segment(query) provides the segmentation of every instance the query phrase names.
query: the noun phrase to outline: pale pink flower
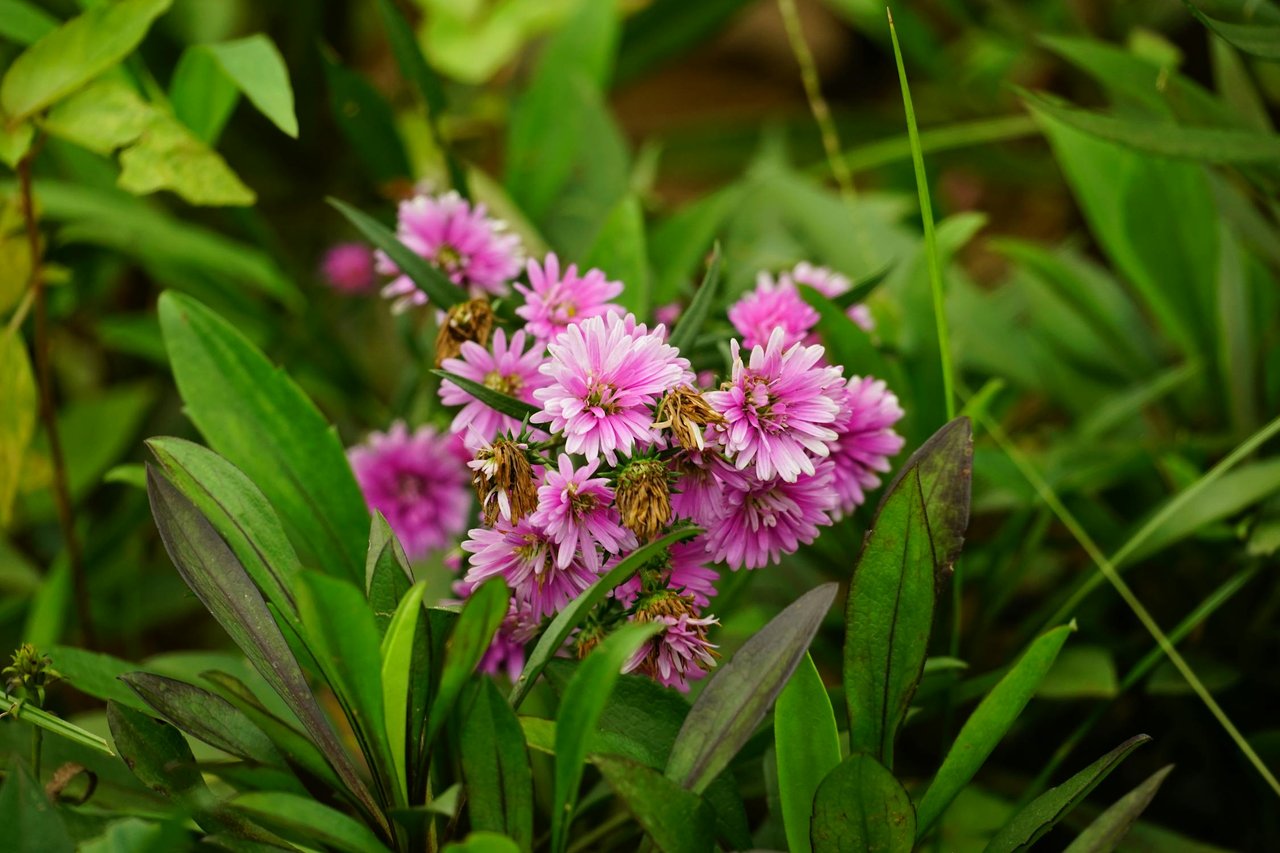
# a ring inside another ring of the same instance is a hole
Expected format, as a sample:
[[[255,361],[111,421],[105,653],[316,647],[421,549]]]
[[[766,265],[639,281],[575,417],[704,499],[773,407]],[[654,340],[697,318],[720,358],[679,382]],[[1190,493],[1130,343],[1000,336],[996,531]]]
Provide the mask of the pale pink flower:
[[[776,329],[782,331],[784,348],[805,340],[819,321],[820,314],[804,300],[793,282],[784,274],[775,281],[767,272],[760,272],[755,290],[747,293],[728,310],[729,320],[742,337],[744,344],[748,349],[766,344]]]
[[[713,451],[698,452],[680,452],[673,458],[672,463],[677,475],[670,494],[670,502],[673,514],[679,518],[686,518],[704,527],[716,518],[723,510],[722,497],[723,485],[716,471],[728,464]]]
[[[621,525],[618,511],[614,506],[614,492],[604,477],[593,477],[600,460],[590,461],[575,471],[571,458],[566,454],[559,454],[558,469],[547,469],[538,492],[538,508],[531,518],[532,523],[544,529],[557,545],[557,567],[564,569],[577,556],[590,571],[598,572],[600,568],[599,547],[611,554],[616,554],[625,547],[635,547],[635,537]]]
[[[471,555],[469,562],[470,567],[464,581],[475,586],[491,577],[502,577],[511,589],[518,607],[532,619],[539,620],[556,612],[590,586],[596,579],[596,573],[587,568],[580,560],[574,559],[565,567],[558,567],[554,552],[555,546],[548,534],[525,517],[513,527],[501,522],[493,528],[473,528],[461,547]]]
[[[446,359],[441,365],[444,370],[531,404],[535,403],[533,391],[548,384],[548,379],[538,370],[545,360],[543,347],[535,341],[529,340],[530,348],[525,352],[526,336],[524,330],[516,331],[508,341],[505,330],[499,328],[494,333],[489,349],[471,340],[462,344],[459,358]],[[452,422],[451,431],[466,436],[466,445],[474,451],[480,438],[490,442],[501,433],[519,430],[521,422],[491,408],[449,380],[442,380],[438,391],[442,402],[451,406],[463,406]]]
[[[707,528],[707,549],[714,560],[725,562],[735,571],[741,568],[756,569],[770,563],[778,564],[782,554],[792,554],[802,545],[813,543],[818,534],[818,527],[832,524],[831,513],[836,504],[833,463],[826,461],[819,464],[812,475],[802,475],[794,483],[779,479],[761,481],[751,475],[750,471],[725,473],[722,514]]]
[[[524,296],[525,304],[516,309],[516,314],[524,319],[529,332],[540,340],[547,341],[588,318],[623,312],[621,307],[610,302],[623,291],[623,283],[606,279],[605,273],[597,269],[591,269],[580,275],[577,266],[571,263],[561,275],[559,260],[554,253],[549,253],[541,265],[531,259],[527,264],[528,286],[518,283],[513,286]]]
[[[889,459],[901,450],[906,440],[892,429],[904,414],[895,395],[887,389],[885,382],[869,377],[851,377],[847,383],[844,404],[835,425],[838,437],[831,449],[830,459],[833,465],[834,487],[837,495],[836,518],[846,516],[865,500],[864,490],[879,487],[880,479],[876,472],[886,472],[890,468]]]
[[[679,615],[660,615],[648,620],[665,625],[660,633],[641,647],[624,666],[623,672],[643,671],[664,686],[673,687],[682,692],[689,692],[689,682],[701,679],[716,665],[714,650],[718,647],[707,640],[706,633],[708,628],[719,623],[715,617],[699,617],[694,614],[683,613]]]
[[[704,537],[698,536],[670,546],[668,550],[667,565],[658,572],[658,580],[662,588],[687,596],[699,607],[706,607],[717,593],[715,583],[721,575],[709,565],[709,558]],[[614,590],[613,595],[627,607],[633,606],[644,588],[644,579],[638,574]]]

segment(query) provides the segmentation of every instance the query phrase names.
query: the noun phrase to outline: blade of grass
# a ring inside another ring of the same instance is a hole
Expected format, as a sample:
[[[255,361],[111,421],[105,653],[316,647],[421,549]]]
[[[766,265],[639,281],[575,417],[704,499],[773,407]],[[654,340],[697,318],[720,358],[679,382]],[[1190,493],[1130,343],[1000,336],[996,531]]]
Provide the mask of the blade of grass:
[[[927,154],[1023,138],[1038,135],[1039,129],[1032,117],[1024,113],[962,122],[919,132],[919,138],[922,151]],[[867,172],[905,160],[912,156],[909,134],[902,134],[857,146],[842,153],[840,158],[852,173]],[[825,161],[809,168],[808,172],[815,173],[832,168]]]
[[[6,693],[0,693],[0,718],[7,715],[79,744],[108,755],[116,755],[106,740],[33,705],[23,701]]]

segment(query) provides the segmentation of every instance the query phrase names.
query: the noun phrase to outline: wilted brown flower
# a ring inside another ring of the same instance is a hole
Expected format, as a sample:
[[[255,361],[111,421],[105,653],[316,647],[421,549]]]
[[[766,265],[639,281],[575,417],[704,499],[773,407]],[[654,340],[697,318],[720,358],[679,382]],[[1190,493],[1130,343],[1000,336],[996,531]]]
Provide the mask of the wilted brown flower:
[[[652,425],[656,428],[669,428],[679,445],[686,450],[704,450],[703,429],[706,425],[723,423],[723,417],[709,405],[698,390],[688,385],[684,385],[670,392],[660,401],[657,411],[657,421]]]
[[[472,483],[481,505],[485,523],[492,527],[500,516],[513,524],[537,508],[537,496],[531,465],[526,454],[527,446],[506,437],[499,437],[476,452],[475,461],[469,464],[472,469]]]
[[[473,341],[483,346],[487,345],[494,321],[493,312],[489,302],[483,298],[477,298],[455,304],[448,309],[446,317],[440,327],[435,346],[435,361],[437,368],[447,359],[457,357],[460,353],[463,342]]]
[[[616,502],[624,526],[636,533],[642,541],[650,540],[658,535],[671,518],[671,510],[667,466],[662,460],[655,458],[639,458],[628,462],[618,475],[616,494]]]

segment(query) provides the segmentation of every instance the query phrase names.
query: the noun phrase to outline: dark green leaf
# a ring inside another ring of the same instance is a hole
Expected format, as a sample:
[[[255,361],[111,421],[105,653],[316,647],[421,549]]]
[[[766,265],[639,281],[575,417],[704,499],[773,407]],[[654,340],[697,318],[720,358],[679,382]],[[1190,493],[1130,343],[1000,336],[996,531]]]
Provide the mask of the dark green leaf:
[[[509,603],[509,590],[500,578],[494,578],[477,587],[466,601],[446,646],[439,686],[431,706],[424,743],[429,747],[451,712],[466,681],[471,677],[506,615]]]
[[[704,277],[692,300],[675,324],[670,334],[669,343],[678,349],[684,350],[692,346],[707,318],[716,299],[720,280],[721,252],[717,243],[713,248]]]
[[[483,384],[443,370],[433,369],[431,373],[454,384],[480,402],[492,409],[521,421],[541,411],[538,407],[527,403],[512,396],[489,388]]]
[[[819,785],[813,805],[812,845],[815,853],[840,853],[844,851],[881,851],[885,853],[911,853],[916,838],[916,815],[910,799],[903,787],[886,768],[869,755],[855,752],[827,775]]]
[[[150,789],[175,799],[192,809],[202,809],[211,804],[211,797],[189,746],[177,728],[114,702],[108,702],[107,718],[116,748],[125,763],[138,779]]]
[[[832,299],[838,307],[846,310],[866,300],[886,279],[893,269],[893,265],[887,265],[854,283],[848,291]]]
[[[401,272],[409,277],[416,287],[424,293],[437,308],[444,310],[466,298],[466,292],[454,284],[437,268],[401,243],[393,232],[366,214],[337,199],[329,198],[328,203],[341,213],[363,235],[378,248],[382,250]]]
[[[840,741],[830,697],[811,658],[807,653],[776,701],[774,731],[779,793],[786,836],[790,853],[807,853],[810,849],[810,819],[813,813],[815,795],[820,782],[841,762]]]
[[[797,667],[835,598],[839,586],[829,583],[810,591],[786,608],[744,644],[727,664],[720,667],[703,690],[688,715],[672,748],[665,774],[687,788],[701,794],[729,763],[754,732]]]
[[[413,173],[404,145],[397,128],[394,111],[383,96],[359,74],[343,66],[329,50],[322,50],[331,110],[336,123],[364,167],[366,173],[377,183],[383,185],[407,181]]]
[[[1110,807],[1079,835],[1067,849],[1065,853],[1108,853],[1118,846],[1140,815],[1151,802],[1165,778],[1173,770],[1173,765],[1168,765],[1155,773]]]
[[[388,849],[368,827],[345,814],[322,804],[311,798],[282,792],[264,791],[243,793],[230,800],[229,807],[268,827],[275,829],[289,836],[307,839],[346,853],[384,853]]]
[[[384,634],[401,600],[414,582],[408,559],[390,526],[380,512],[375,511],[373,515],[366,558],[366,591],[380,632]]]
[[[227,701],[203,689],[181,681],[145,672],[130,672],[121,677],[154,711],[186,733],[230,754],[252,761],[269,764],[280,764],[281,760],[269,738],[243,714]]]
[[[0,826],[4,827],[6,849],[14,853],[72,853],[76,848],[61,816],[25,763],[20,760],[7,761],[6,779],[0,789]]]
[[[473,828],[502,833],[512,838],[523,849],[531,848],[533,841],[533,782],[524,735],[514,712],[491,679],[482,679],[478,685],[475,699],[463,717],[460,738],[460,758],[467,789],[468,814]]]
[[[336,433],[304,393],[228,322],[194,300],[168,291],[160,298],[159,311],[175,377],[189,416],[214,449],[247,475],[261,490],[277,511],[306,564],[363,584],[363,550],[369,523],[368,512]]]
[[[1138,735],[1126,741],[1060,785],[1050,789],[1022,808],[991,840],[985,849],[986,853],[1012,853],[1031,849],[1033,845],[1066,816],[1133,751],[1151,740],[1148,735]]]
[[[633,759],[609,755],[594,755],[591,759],[662,853],[706,853],[715,847],[714,819],[712,811],[701,797],[681,787],[655,770]]]
[[[50,652],[54,668],[66,682],[81,692],[100,699],[113,701],[139,711],[149,711],[148,705],[130,690],[119,678],[125,674],[138,669],[136,664],[105,654],[67,646],[54,646]]]
[[[688,3],[683,0],[654,0],[626,21],[619,53],[617,74],[620,81],[632,80],[666,60],[684,54],[723,29],[736,14],[748,5],[748,0],[703,0],[697,3]]]
[[[414,668],[413,661],[416,649],[420,647],[418,632],[428,630],[422,604],[426,586],[425,582],[420,582],[409,589],[399,603],[389,623],[381,644],[381,677],[386,737],[394,770],[394,776],[404,802],[409,803],[408,757],[413,744],[409,738],[409,719],[413,711],[411,704],[413,682],[425,675]]]
[[[81,843],[78,853],[171,853],[176,850],[181,850],[189,841],[188,831],[177,819],[162,823],[148,821],[135,817],[127,817],[112,822],[101,835]]]
[[[697,528],[686,528],[672,532],[663,538],[650,543],[635,551],[615,566],[610,571],[561,610],[544,631],[530,654],[510,696],[512,706],[517,708],[549,660],[559,652],[571,633],[593,608],[613,589],[625,582],[650,560],[663,555],[669,546],[698,534]]]
[[[1220,37],[1246,53],[1270,60],[1280,60],[1280,28],[1273,19],[1266,23],[1236,23],[1220,20],[1206,14],[1191,0],[1183,0],[1184,4],[1198,20]]]

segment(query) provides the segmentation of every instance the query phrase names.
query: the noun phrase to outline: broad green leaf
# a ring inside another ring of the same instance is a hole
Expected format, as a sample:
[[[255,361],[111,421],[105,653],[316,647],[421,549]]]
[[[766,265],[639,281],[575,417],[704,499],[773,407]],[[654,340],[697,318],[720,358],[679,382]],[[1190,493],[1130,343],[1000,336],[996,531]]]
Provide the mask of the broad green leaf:
[[[0,331],[0,398],[6,401],[0,409],[0,528],[7,528],[12,519],[13,502],[18,490],[23,460],[35,431],[37,415],[37,398],[35,381],[22,336],[6,331]]]
[[[0,105],[11,121],[21,120],[44,109],[80,88],[123,59],[137,47],[155,19],[167,10],[173,0],[121,0],[117,2],[98,5],[39,39],[15,60],[0,83]]]
[[[139,711],[150,711],[149,705],[120,680],[122,676],[138,669],[136,664],[106,654],[68,646],[53,646],[49,653],[54,669],[58,671],[64,680],[78,691],[105,701],[110,700]]]
[[[701,797],[683,788],[657,771],[632,759],[610,755],[595,755],[591,760],[658,848],[665,853],[703,853],[715,847],[714,817],[711,809]]]
[[[669,343],[678,349],[685,350],[692,346],[708,317],[716,299],[721,277],[721,252],[718,244],[713,247],[704,277],[687,308],[683,311],[670,334]]]
[[[466,785],[468,814],[473,828],[503,833],[512,838],[523,849],[532,848],[534,810],[532,773],[524,735],[516,715],[491,679],[481,679],[478,684],[475,698],[462,717],[459,748],[462,770]]]
[[[294,97],[284,60],[274,43],[265,35],[259,33],[237,40],[200,46],[211,54],[223,72],[260,112],[288,136],[297,138],[298,126],[294,108]]]
[[[856,751],[822,779],[813,804],[812,849],[817,853],[839,853],[843,851],[882,851],[886,853],[909,853],[913,849],[916,835],[916,813],[908,794],[890,772],[870,755]]]
[[[647,317],[650,313],[649,297],[650,287],[644,216],[639,197],[629,193],[613,209],[604,221],[582,266],[601,269],[610,279],[620,281],[625,287],[615,301],[638,317]]]
[[[1138,735],[1126,741],[1060,785],[1046,791],[1019,811],[991,840],[985,849],[986,853],[1011,853],[1028,850],[1065,817],[1099,784],[1136,749],[1152,739],[1146,735]]]
[[[512,840],[498,833],[482,831],[471,832],[463,841],[449,843],[443,848],[443,853],[520,853],[521,848]]]
[[[181,848],[189,839],[188,830],[177,820],[171,820],[164,823],[147,821],[136,817],[129,817],[112,822],[101,835],[82,842],[78,848],[79,853],[166,853]]]
[[[55,560],[29,604],[21,636],[38,648],[45,648],[55,645],[63,636],[70,608],[72,589],[69,561],[64,550]]]
[[[297,577],[295,593],[306,641],[327,681],[334,690],[366,757],[386,794],[399,789],[401,807],[407,804],[407,792],[396,783],[396,764],[388,738],[387,715],[381,678],[382,662],[380,638],[369,603],[360,589],[349,581],[305,569]]]
[[[774,722],[774,733],[779,793],[786,836],[790,853],[807,853],[810,849],[810,820],[814,810],[814,798],[820,783],[841,761],[840,741],[830,697],[810,656],[806,654],[777,699]]]
[[[0,37],[21,45],[28,45],[56,30],[61,22],[42,8],[24,0],[0,0]]]
[[[457,386],[475,399],[496,411],[522,421],[540,411],[539,407],[529,404],[510,395],[494,390],[479,382],[443,370],[433,369],[431,373]]]
[[[465,291],[452,283],[439,269],[402,244],[391,231],[366,214],[337,199],[329,198],[328,203],[341,213],[349,222],[378,248],[382,250],[401,272],[409,277],[437,308],[444,310],[466,298]]]
[[[382,513],[375,511],[372,518],[366,562],[366,591],[379,631],[384,635],[402,599],[412,586],[414,581],[407,557]]]
[[[444,660],[438,688],[431,705],[424,742],[428,749],[452,711],[465,683],[471,677],[508,612],[509,591],[501,578],[494,578],[478,586],[467,599],[445,647]]]
[[[656,623],[629,623],[620,627],[607,637],[584,659],[568,685],[561,702],[556,728],[554,786],[551,809],[551,849],[553,853],[564,853],[567,845],[569,827],[576,807],[588,746],[588,739],[625,664],[639,648],[656,634],[662,626]]]
[[[1066,649],[1061,653],[1037,691],[1037,697],[1047,699],[1111,698],[1118,694],[1117,674],[1114,661],[1108,648],[1096,645],[1081,645]]]
[[[117,78],[106,78],[96,82],[55,106],[40,123],[43,129],[49,133],[101,154],[108,154],[137,140],[151,123],[155,109],[141,98],[131,86]]]
[[[274,791],[240,793],[228,803],[229,808],[241,813],[261,824],[290,836],[314,841],[344,853],[385,853],[388,849],[368,827],[354,819],[309,797]]]
[[[177,120],[164,113],[154,112],[137,140],[120,154],[121,173],[118,182],[120,188],[137,195],[144,195],[161,190],[170,190],[194,205],[227,206],[250,206],[256,201],[256,195],[236,175],[217,152],[208,147]]]
[[[413,660],[420,623],[425,623],[422,608],[423,597],[426,591],[426,582],[419,582],[410,588],[402,598],[389,623],[381,643],[381,678],[386,737],[390,750],[395,779],[400,789],[403,801],[408,803],[409,797],[406,755],[410,752],[408,717],[410,710],[411,681],[415,675]]]
[[[1246,53],[1268,60],[1280,60],[1280,28],[1273,10],[1261,4],[1249,4],[1251,8],[1256,8],[1272,12],[1265,22],[1247,23],[1235,23],[1212,17],[1199,8],[1194,0],[1183,0],[1184,4],[1197,19],[1219,37]]]
[[[168,94],[175,116],[199,139],[210,146],[216,145],[239,100],[240,93],[234,82],[230,80],[206,45],[191,45],[184,50],[171,76]]]
[[[165,548],[186,583],[295,714],[342,781],[372,816],[381,812],[362,781],[351,760],[309,688],[305,678],[262,597],[227,545],[194,505],[153,468],[148,470],[148,496]]]
[[[967,417],[959,417],[942,426],[908,458],[886,490],[881,502],[883,508],[900,483],[917,472],[934,548],[937,571],[949,571],[960,554],[969,520],[971,498],[972,440],[972,425]]]
[[[686,528],[671,532],[663,538],[647,544],[629,555],[559,612],[539,638],[512,690],[510,700],[513,707],[517,709],[547,663],[561,650],[572,632],[595,606],[616,587],[627,581],[650,560],[664,556],[668,546],[697,535],[697,528]]]
[[[305,564],[363,584],[364,547],[369,521],[368,511],[335,432],[303,392],[226,321],[195,300],[170,292],[161,295],[159,310],[166,343],[186,413],[212,447],[254,481],[276,510]]]
[[[279,765],[283,763],[269,738],[229,702],[204,689],[182,681],[146,672],[130,672],[120,677],[152,710],[184,732],[228,753],[254,762]]]
[[[59,811],[45,794],[39,782],[32,777],[31,771],[23,760],[8,761],[6,777],[0,789],[0,823],[6,835],[6,849],[14,853],[72,853],[76,848]]]
[[[331,109],[335,121],[367,173],[377,184],[386,185],[409,180],[413,174],[405,148],[397,127],[394,112],[384,97],[362,76],[342,65],[329,50],[321,50]]]
[[[177,728],[143,713],[110,701],[107,706],[107,717],[115,747],[128,767],[146,787],[174,799],[190,808],[202,810],[211,804],[211,797],[189,746]]]
[[[1124,838],[1140,815],[1151,802],[1166,777],[1174,769],[1172,764],[1159,770],[1105,811],[1076,838],[1066,849],[1066,853],[1108,853],[1116,848]]]
[[[664,774],[687,788],[700,794],[728,765],[766,715],[803,657],[835,598],[838,586],[830,583],[809,591],[781,612],[742,646],[728,663],[718,668],[691,709],[672,748]]]
[[[1067,638],[1076,628],[1074,622],[1053,629],[1036,639],[972,713],[956,737],[933,780],[917,805],[917,838],[924,836],[960,792],[970,781],[1013,724],[1032,697],[1052,665]]]

